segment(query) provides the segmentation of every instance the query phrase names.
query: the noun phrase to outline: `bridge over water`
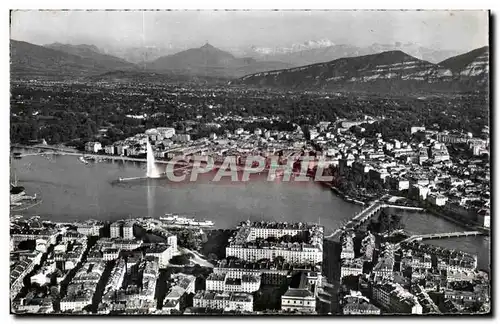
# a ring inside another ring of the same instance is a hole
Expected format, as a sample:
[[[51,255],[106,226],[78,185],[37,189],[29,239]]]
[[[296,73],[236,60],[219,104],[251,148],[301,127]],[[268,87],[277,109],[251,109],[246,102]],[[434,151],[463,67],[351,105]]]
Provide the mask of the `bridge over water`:
[[[418,207],[400,206],[387,203],[382,201],[390,195],[385,195],[375,201],[369,206],[358,213],[341,228],[337,229],[335,232],[328,236],[325,236],[325,238],[334,238],[340,234],[343,230],[348,229],[354,229],[363,224],[370,219],[375,215],[381,210],[387,208],[393,208],[405,210],[423,211],[425,209]]]
[[[443,233],[425,234],[413,235],[397,244],[395,245],[397,249],[403,243],[409,243],[414,241],[418,241],[436,239],[454,238],[459,237],[463,237],[483,235],[489,235],[489,232],[485,230],[478,230],[474,231],[470,231],[452,232]]]

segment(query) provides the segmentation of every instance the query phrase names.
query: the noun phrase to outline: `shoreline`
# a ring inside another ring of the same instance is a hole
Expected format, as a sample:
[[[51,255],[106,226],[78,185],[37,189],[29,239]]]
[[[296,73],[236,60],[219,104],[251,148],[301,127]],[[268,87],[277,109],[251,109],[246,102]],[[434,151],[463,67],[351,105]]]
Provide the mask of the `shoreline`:
[[[460,226],[466,229],[475,229],[475,226],[471,226],[466,223],[462,220],[453,217],[437,211],[433,208],[429,208],[429,207],[419,202],[418,207],[414,207],[402,206],[395,204],[391,204],[390,208],[394,208],[414,212],[427,212],[432,215],[436,217],[444,219],[450,222]],[[353,199],[345,195],[341,190],[336,187],[325,182],[320,182],[325,186],[330,188],[334,193],[345,201],[352,204],[360,205],[365,207],[369,205],[368,203]]]
[[[54,145],[46,145],[40,144],[32,145],[27,145],[15,143],[14,144],[10,144],[10,148],[33,149],[32,150],[36,149],[41,150],[50,150],[64,152],[68,152],[77,153],[82,152],[74,148],[63,145],[58,145],[60,146]]]
[[[57,154],[76,156],[88,156],[110,160],[117,160],[143,162],[147,162],[147,159],[124,157],[112,155],[92,154],[85,154],[85,152],[80,152],[66,147],[44,146],[38,145],[34,146],[30,146],[18,144],[12,144],[11,147],[18,148],[36,150],[40,150],[44,149],[53,151]],[[371,203],[367,202],[355,198],[359,197],[351,197],[347,196],[338,188],[327,182],[322,181],[318,181],[322,186],[326,187],[344,201],[350,204],[365,207]],[[455,218],[451,216],[440,213],[419,203],[419,207],[436,217],[439,217],[460,226],[464,228],[473,228],[473,226],[469,226],[463,221]],[[166,164],[171,163],[170,161],[165,161],[157,160],[154,162]],[[47,154],[51,154],[53,152],[47,152]],[[394,204],[395,208],[399,205]],[[405,205],[400,207],[404,209]],[[116,182],[120,182],[118,178]],[[121,179],[126,180],[130,179]]]
[[[135,162],[140,162],[147,163],[147,158],[137,158],[125,156],[111,155],[92,153],[83,151],[73,150],[66,148],[60,148],[49,146],[37,146],[15,145],[11,145],[11,147],[29,150],[50,150],[53,152],[43,152],[31,154],[29,155],[42,155],[47,154],[58,155],[77,156],[81,156],[85,158],[101,159],[108,160],[113,160]],[[171,161],[159,160],[155,159],[155,163],[164,164],[171,164]],[[24,157],[21,155],[18,159]]]
[[[332,191],[340,198],[349,203],[352,204],[364,207],[368,205],[368,203],[364,201],[355,198],[359,198],[360,197],[353,198],[349,196],[346,196],[341,190],[327,182],[320,181],[320,183],[328,188]]]
[[[433,208],[425,208],[426,211],[435,216],[446,220],[462,227],[465,229],[476,229],[476,226],[480,226],[477,224],[472,224],[472,226],[459,219],[454,218],[451,216],[437,211]]]

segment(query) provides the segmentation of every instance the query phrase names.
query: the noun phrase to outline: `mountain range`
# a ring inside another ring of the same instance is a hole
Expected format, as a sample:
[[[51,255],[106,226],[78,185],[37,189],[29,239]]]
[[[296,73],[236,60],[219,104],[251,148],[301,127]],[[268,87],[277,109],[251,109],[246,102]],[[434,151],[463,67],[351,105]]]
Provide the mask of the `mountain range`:
[[[488,86],[489,72],[488,66],[489,54],[488,46],[457,56],[453,57],[436,64],[415,58],[401,51],[389,51],[376,54],[336,59],[329,62],[314,64],[301,67],[258,73],[243,77],[236,83],[265,87],[277,87],[299,89],[318,89],[381,92],[441,91],[445,90],[466,91],[484,89]]]
[[[94,60],[113,69],[118,69],[129,68],[133,67],[133,64],[121,58],[110,55],[103,53],[100,49],[93,45],[82,44],[78,45],[73,45],[57,43],[53,43],[44,46],[44,47],[60,51],[87,59]]]
[[[129,62],[136,64],[143,67],[145,63],[153,61],[160,57],[174,54],[181,51],[186,49],[181,49],[171,46],[165,46],[161,47],[155,46],[131,46],[113,46],[110,45],[99,48],[103,53],[121,58]]]
[[[237,58],[231,54],[216,48],[209,44],[170,55],[162,56],[153,61],[139,65],[128,62],[123,59],[104,53],[92,45],[72,45],[56,43],[41,46],[19,41],[11,40],[11,72],[14,76],[19,75],[74,76],[96,75],[113,71],[139,71],[161,73],[170,75],[230,78],[235,78],[258,72],[292,67],[290,64],[279,62],[259,61],[252,58]]]
[[[260,47],[253,45],[250,48],[250,50],[256,53],[263,54],[263,55],[293,53],[306,50],[329,47],[335,45],[335,43],[327,39],[323,39],[319,40],[309,40],[302,43],[297,43],[293,44],[288,47],[277,47],[271,48],[267,47]]]
[[[260,71],[264,71],[287,68],[292,66],[289,64],[273,61],[258,61],[252,58],[238,58],[228,52],[219,49],[207,43],[203,46],[199,48],[193,48],[171,55],[164,56],[146,64],[146,69],[156,71],[171,71],[182,74],[208,76],[225,77],[229,78],[242,76]]]
[[[383,51],[375,54],[363,55],[355,47],[344,45],[321,46],[307,51],[299,51],[287,54],[305,57],[304,52],[315,51],[316,58],[320,52],[325,58],[325,62],[295,67],[290,63],[268,60],[259,60],[249,57],[237,57],[230,53],[219,49],[207,43],[203,47],[189,49],[175,54],[165,55],[147,63],[138,65],[108,54],[93,45],[70,45],[57,43],[41,46],[19,41],[11,40],[11,77],[77,77],[97,79],[120,79],[137,80],[143,78],[169,80],[194,80],[233,79],[233,83],[257,86],[295,88],[293,89],[341,89],[359,91],[404,91],[423,90],[430,91],[448,89],[460,91],[474,90],[488,85],[489,71],[489,48],[484,47],[434,63],[414,57],[400,50]],[[327,59],[337,55],[343,56],[336,59]]]
[[[414,57],[434,63],[437,63],[447,58],[460,54],[460,52],[453,50],[444,50],[425,47],[418,44],[397,42],[390,44],[384,44],[376,43],[362,47],[344,44],[336,44],[328,39],[322,39],[318,40],[309,40],[301,43],[297,43],[286,46],[276,47],[261,47],[253,45],[248,47],[230,47],[232,48],[223,49],[237,57],[244,57],[251,58],[261,61],[276,61],[289,64],[293,67],[329,61],[339,58],[373,54],[385,51],[400,50]],[[186,50],[185,48],[176,48],[172,43],[165,46],[121,47],[107,45],[101,49],[103,53],[119,57],[136,64],[141,64],[153,61],[163,56],[171,55]]]
[[[459,52],[451,50],[439,50],[427,48],[413,43],[405,43],[397,42],[393,44],[383,44],[375,43],[369,46],[364,47],[342,44],[335,44],[328,40],[322,40],[318,41],[309,41],[302,44],[295,44],[287,48],[261,48],[253,46],[248,49],[244,54],[257,59],[277,61],[288,63],[294,66],[301,66],[329,61],[340,58],[352,57],[379,53],[386,51],[400,50],[414,57],[434,63],[437,63],[452,56],[460,54]]]
[[[83,46],[79,46],[58,44],[52,44],[46,47],[20,41],[11,40],[10,44],[11,72],[11,76],[28,77],[32,76],[51,77],[67,77],[76,76],[83,77],[92,74],[97,74],[112,70],[121,69],[127,70],[134,69],[134,65],[121,59],[94,51],[97,49],[87,45]]]

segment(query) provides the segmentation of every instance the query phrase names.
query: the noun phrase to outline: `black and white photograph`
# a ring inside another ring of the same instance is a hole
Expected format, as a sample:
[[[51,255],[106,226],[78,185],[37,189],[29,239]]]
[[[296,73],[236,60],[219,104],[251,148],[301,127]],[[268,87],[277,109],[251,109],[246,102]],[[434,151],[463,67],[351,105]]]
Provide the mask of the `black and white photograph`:
[[[64,10],[10,9],[9,14],[9,117],[4,126],[9,132],[10,247],[10,314],[15,317],[114,316],[192,316],[373,317],[401,315],[420,316],[492,316],[491,173],[490,21],[492,12],[485,10],[214,10],[102,10]]]

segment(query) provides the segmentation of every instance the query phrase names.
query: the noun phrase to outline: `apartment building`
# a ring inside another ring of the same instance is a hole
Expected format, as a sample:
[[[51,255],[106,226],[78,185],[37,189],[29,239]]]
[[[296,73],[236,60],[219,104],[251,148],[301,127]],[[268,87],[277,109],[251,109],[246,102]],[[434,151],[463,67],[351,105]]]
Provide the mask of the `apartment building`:
[[[253,312],[253,297],[251,294],[239,292],[226,292],[222,293],[206,291],[199,291],[193,298],[193,307],[228,310],[248,312]]]
[[[261,283],[261,279],[260,275],[252,275],[244,274],[239,277],[234,277],[227,273],[213,273],[207,278],[206,283],[206,289],[210,291],[238,292],[244,292],[251,293],[257,291],[260,287]]]
[[[383,282],[381,283],[375,283],[372,287],[372,295],[374,300],[388,311],[397,314],[422,314],[422,307],[415,296],[406,290],[399,284],[391,282]]]
[[[232,256],[249,261],[256,261],[262,259],[270,259],[271,261],[278,257],[282,257],[285,261],[293,263],[302,264],[309,263],[313,264],[322,262],[323,258],[323,228],[319,226],[312,226],[300,223],[290,224],[286,223],[266,222],[249,222],[249,221],[241,224],[239,229],[229,241],[229,245],[226,249],[226,256]],[[281,240],[284,236],[298,238],[293,243],[288,240]],[[308,237],[308,241],[302,240],[301,242],[301,237]],[[266,240],[272,236],[273,240]],[[303,235],[306,231],[308,235]]]

